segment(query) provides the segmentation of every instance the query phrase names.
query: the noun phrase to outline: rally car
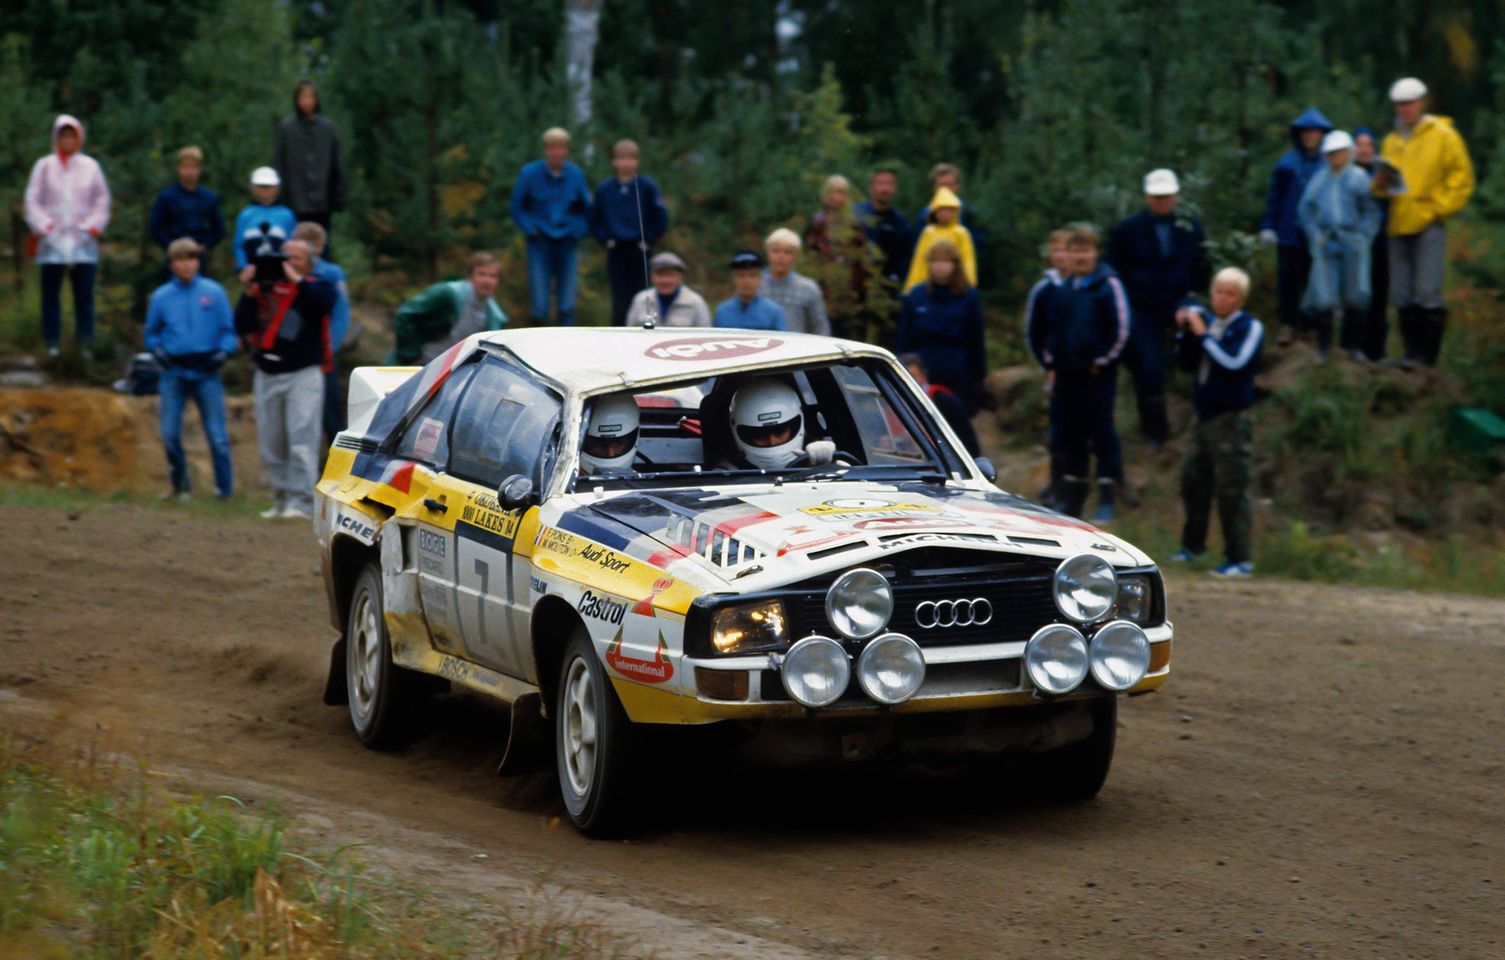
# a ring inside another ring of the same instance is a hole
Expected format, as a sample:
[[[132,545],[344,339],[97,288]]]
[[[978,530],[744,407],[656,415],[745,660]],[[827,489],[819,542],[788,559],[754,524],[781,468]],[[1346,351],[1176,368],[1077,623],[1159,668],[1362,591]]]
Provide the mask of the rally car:
[[[371,747],[399,744],[435,685],[451,684],[513,705],[504,770],[551,740],[564,807],[585,833],[616,830],[639,783],[630,760],[645,725],[716,725],[751,759],[832,761],[896,754],[947,757],[1020,756],[1037,786],[1063,801],[1095,796],[1112,762],[1117,696],[1155,690],[1168,676],[1172,635],[1161,577],[1149,557],[1119,538],[995,488],[992,464],[968,456],[942,417],[887,350],[829,337],[730,331],[546,328],[477,333],[421,368],[359,368],[351,379],[349,428],[335,438],[317,493],[316,527],[336,640],[325,701],[347,704],[356,735]]]

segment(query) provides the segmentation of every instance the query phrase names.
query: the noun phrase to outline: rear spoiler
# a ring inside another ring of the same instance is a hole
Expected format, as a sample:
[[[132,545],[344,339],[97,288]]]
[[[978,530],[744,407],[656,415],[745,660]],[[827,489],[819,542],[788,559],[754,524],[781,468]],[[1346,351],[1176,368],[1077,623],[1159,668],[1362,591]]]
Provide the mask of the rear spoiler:
[[[389,366],[379,367],[370,366],[354,368],[349,379],[347,422],[346,432],[355,435],[364,435],[381,400],[422,368],[414,366]]]

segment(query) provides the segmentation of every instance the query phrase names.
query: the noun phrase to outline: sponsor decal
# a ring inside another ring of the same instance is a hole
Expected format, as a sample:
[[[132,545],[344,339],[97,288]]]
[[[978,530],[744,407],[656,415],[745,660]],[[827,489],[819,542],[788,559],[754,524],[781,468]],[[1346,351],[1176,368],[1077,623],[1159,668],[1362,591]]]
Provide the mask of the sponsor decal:
[[[777,348],[785,342],[781,339],[770,337],[746,336],[747,337],[687,338],[664,341],[645,350],[644,356],[655,359],[683,361],[691,361],[703,359],[724,359],[752,355]]]
[[[633,614],[648,616],[654,616],[654,602],[659,594],[663,593],[674,585],[675,581],[672,577],[663,577],[656,580],[648,595],[638,602],[633,608]]]
[[[884,532],[891,531],[901,531],[906,529],[967,526],[970,522],[962,518],[951,516],[880,516],[857,521],[851,525],[857,530]]]
[[[535,545],[541,549],[567,556],[573,555],[575,551],[574,544],[575,538],[571,535],[554,528],[541,528]]]
[[[375,536],[375,527],[349,514],[341,512],[336,516],[336,526],[351,533],[364,540],[371,541]]]
[[[800,508],[801,512],[828,522],[844,522],[876,517],[891,517],[932,516],[941,513],[940,508],[930,504],[869,499],[849,498],[828,500],[824,503]]]
[[[442,677],[464,683],[477,683],[489,687],[497,686],[495,677],[488,671],[477,669],[468,662],[442,653],[437,673]]]
[[[418,548],[420,552],[439,558],[445,558],[447,551],[446,539],[442,534],[424,529],[418,529]]]
[[[620,635],[606,650],[605,660],[612,669],[626,678],[649,684],[660,684],[672,678],[674,672],[672,663],[665,657],[665,646],[660,636],[653,660],[638,659],[621,653],[622,639]]]
[[[471,494],[462,510],[460,521],[483,529],[509,541],[514,538],[522,520],[522,511],[505,511],[494,496],[488,493],[481,492]]]
[[[627,604],[586,590],[577,604],[577,610],[583,615],[615,625],[620,625],[627,610]]]
[[[594,547],[588,544],[581,548],[580,556],[585,559],[596,563],[604,569],[614,572],[620,572],[626,570],[631,563],[628,559],[618,556],[614,551],[601,547]]]
[[[548,593],[549,586],[547,582],[535,576],[530,575],[530,586],[533,591],[538,594],[543,595]]]
[[[426,460],[433,460],[443,433],[443,422],[437,419],[426,417],[421,419],[417,427],[414,443],[414,452],[420,458]]]
[[[928,543],[977,543],[996,544],[998,541],[996,537],[990,534],[952,532],[946,533],[939,532],[935,533],[918,533],[885,542],[879,545],[881,550],[886,550]]]

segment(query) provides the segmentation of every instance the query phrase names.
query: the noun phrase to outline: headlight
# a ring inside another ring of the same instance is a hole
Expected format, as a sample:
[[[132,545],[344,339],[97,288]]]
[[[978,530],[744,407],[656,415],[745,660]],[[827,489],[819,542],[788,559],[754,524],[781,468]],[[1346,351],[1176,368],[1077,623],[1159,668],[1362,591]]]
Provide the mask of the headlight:
[[[727,607],[716,611],[713,618],[711,639],[714,650],[722,654],[744,653],[783,647],[787,642],[785,613],[782,600],[772,600],[764,602]]]
[[[829,590],[826,599],[826,612],[831,625],[844,637],[855,640],[864,640],[877,635],[886,627],[893,613],[893,592],[888,580],[874,569],[858,568],[847,572],[838,577]]]
[[[1102,618],[1110,611],[1117,597],[1116,575],[1111,565],[1100,557],[1090,554],[1080,554],[1063,561],[1058,567],[1054,577],[1054,596],[1057,607],[1068,619],[1081,623],[1090,623]]]
[[[925,672],[925,663],[922,651],[914,640],[901,634],[891,633],[879,637],[868,644],[858,658],[857,673],[859,684],[872,699],[887,705],[896,705],[913,697],[923,683]]]
[[[1118,617],[1140,624],[1148,623],[1153,612],[1153,590],[1150,576],[1145,574],[1135,574],[1118,578],[1116,613]]]
[[[1082,633],[1075,628],[1064,624],[1051,624],[1037,631],[1027,644],[1025,650],[1025,665],[1031,681],[1035,687],[1046,693],[1059,695],[1071,692],[1086,678],[1089,668],[1088,644]]]
[[[785,657],[781,672],[782,683],[790,697],[806,707],[824,707],[838,699],[848,686],[851,670],[849,657],[838,642],[828,637],[810,636],[796,642]]]
[[[1127,690],[1141,680],[1147,672],[1150,658],[1150,645],[1144,631],[1135,624],[1122,620],[1116,620],[1102,627],[1093,637],[1090,646],[1091,674],[1098,684],[1108,690],[1117,691]]]

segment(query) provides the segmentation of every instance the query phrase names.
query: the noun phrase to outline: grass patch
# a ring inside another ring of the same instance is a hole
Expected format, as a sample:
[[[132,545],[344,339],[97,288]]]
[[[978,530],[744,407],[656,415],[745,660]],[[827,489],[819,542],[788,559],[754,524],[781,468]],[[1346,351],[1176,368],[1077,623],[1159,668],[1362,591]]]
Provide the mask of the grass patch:
[[[184,515],[198,519],[221,520],[255,518],[258,512],[265,508],[266,501],[237,494],[224,502],[213,496],[195,496],[186,501],[164,500],[156,495],[120,490],[105,493],[86,491],[70,487],[50,487],[0,481],[0,508],[18,507],[76,512],[110,506],[131,506]]]
[[[68,754],[0,738],[0,955],[39,958],[191,957],[280,958],[431,958],[464,956],[595,959],[628,955],[589,925],[566,922],[479,921],[444,905],[428,891],[401,887],[374,877],[346,848],[327,853],[301,851],[276,811],[252,812],[232,797],[176,798],[152,783],[144,767],[96,750]]]

